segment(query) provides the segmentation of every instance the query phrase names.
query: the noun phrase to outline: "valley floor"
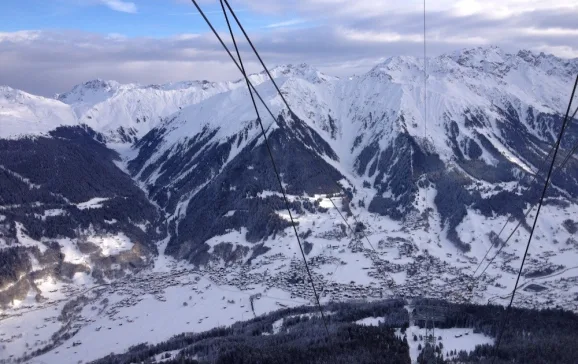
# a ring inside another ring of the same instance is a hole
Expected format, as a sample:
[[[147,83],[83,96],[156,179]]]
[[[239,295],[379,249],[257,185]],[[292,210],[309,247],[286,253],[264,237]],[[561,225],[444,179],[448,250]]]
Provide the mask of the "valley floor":
[[[13,308],[4,311],[0,317],[0,360],[8,361],[26,357],[30,363],[39,363],[88,362],[109,354],[123,352],[132,346],[143,342],[156,343],[181,332],[202,332],[215,327],[225,326],[279,309],[313,303],[313,296],[292,235],[279,235],[266,243],[272,250],[253,261],[250,266],[216,264],[200,271],[183,262],[178,262],[167,256],[158,256],[154,265],[128,278],[101,285],[96,284],[85,273],[77,273],[74,282],[64,283],[48,280],[37,283],[46,300],[38,304],[32,295],[22,302],[15,302]],[[519,258],[515,258],[522,244],[509,245],[483,278],[469,291],[471,272],[475,268],[480,251],[463,254],[445,243],[435,243],[429,237],[435,235],[420,229],[410,231],[376,216],[368,215],[362,219],[372,228],[368,235],[376,250],[369,248],[359,236],[327,236],[339,232],[333,209],[326,218],[301,216],[301,230],[314,225],[313,218],[317,219],[316,233],[307,239],[314,245],[308,257],[322,302],[357,300],[376,300],[389,297],[424,297],[445,299],[453,302],[492,303],[504,304],[509,300],[507,287],[513,285]],[[522,279],[515,304],[522,307],[539,308],[559,306],[572,311],[578,311],[578,268],[567,264],[576,258],[576,250],[561,244],[556,255],[538,243],[532,252],[528,267],[551,266],[565,262],[565,267],[549,274]],[[453,330],[446,339],[463,348],[470,347],[452,338]],[[489,221],[495,231],[503,220]]]

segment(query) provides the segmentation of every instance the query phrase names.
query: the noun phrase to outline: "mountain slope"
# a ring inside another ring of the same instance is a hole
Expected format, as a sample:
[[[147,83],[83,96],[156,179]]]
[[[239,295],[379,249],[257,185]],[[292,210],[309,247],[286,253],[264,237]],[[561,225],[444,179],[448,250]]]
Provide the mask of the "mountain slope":
[[[228,94],[218,95],[205,103],[191,106],[169,119],[158,129],[154,130],[136,144],[140,154],[127,165],[135,178],[145,183],[151,199],[157,202],[172,217],[173,235],[167,249],[176,255],[194,261],[206,263],[207,257],[201,253],[209,249],[205,241],[232,229],[246,228],[249,241],[256,242],[287,227],[287,223],[275,215],[275,211],[282,208],[283,203],[279,195],[280,191],[257,123],[253,118],[246,90],[238,90]],[[296,196],[338,192],[339,188],[327,181],[327,176],[335,181],[342,179],[341,174],[327,163],[324,158],[336,160],[336,155],[318,133],[296,117],[284,114],[275,125],[266,120],[269,142],[288,193]],[[274,88],[269,84],[258,88],[264,93],[274,97]],[[197,206],[213,206],[210,212]],[[284,158],[287,150],[291,150],[291,159]],[[259,196],[260,192],[273,193],[267,196]],[[191,254],[192,250],[202,255]],[[302,165],[308,165],[304,171]]]
[[[561,123],[564,102],[558,90],[569,90],[571,85],[566,77],[576,69],[578,61],[569,62],[549,56],[521,52],[516,55],[508,54],[497,48],[479,48],[429,60],[428,91],[428,123],[423,116],[423,66],[418,59],[407,57],[390,58],[361,77],[343,80],[320,76],[303,65],[304,72],[278,72],[281,89],[306,131],[327,143],[319,157],[333,156],[322,164],[337,162],[337,168],[350,184],[363,190],[363,194],[355,197],[371,212],[399,220],[426,213],[426,208],[433,208],[440,216],[441,228],[447,227],[446,237],[464,251],[471,249],[470,243],[463,241],[456,229],[472,207],[488,218],[495,214],[522,217],[526,204],[535,202],[536,189],[511,191],[515,183],[527,188],[534,173],[538,171]],[[129,164],[134,176],[148,185],[150,196],[178,220],[194,211],[204,211],[192,196],[210,190],[209,185],[218,174],[228,183],[236,177],[229,175],[228,164],[253,165],[257,156],[245,157],[256,147],[259,130],[255,128],[254,115],[246,90],[242,89],[221,94],[171,117],[136,145],[140,155]],[[574,159],[565,172],[555,176],[555,184],[575,199],[578,193],[576,176],[567,172],[576,167]],[[275,114],[288,112],[268,82],[258,88]],[[305,160],[290,172],[307,177],[309,169],[318,169],[317,164]],[[573,124],[567,131],[564,147],[569,148],[578,138],[578,125]],[[438,192],[429,207],[417,200],[426,188]],[[332,186],[343,177],[328,174],[323,185]],[[280,191],[261,180],[261,191]],[[296,151],[298,145],[286,145],[286,150]],[[278,154],[277,158],[282,164],[288,157]],[[300,134],[293,126],[286,132]],[[339,192],[330,188],[316,192]],[[299,190],[294,195],[302,196],[307,191]],[[269,116],[262,109],[265,121]],[[224,193],[212,190],[211,195]],[[187,225],[191,232],[197,227]]]
[[[32,95],[22,91],[13,89],[7,86],[0,86],[0,138],[15,138],[26,135],[42,135],[59,126],[76,125],[77,121],[75,116],[71,109],[66,105],[55,100],[38,96]]]
[[[93,139],[94,131],[77,127],[58,127],[45,136],[0,141],[0,259],[3,263],[0,275],[0,307],[5,308],[16,301],[42,302],[50,293],[40,287],[48,282],[83,283],[102,283],[122,277],[147,266],[157,252],[156,241],[162,237],[161,230],[157,230],[159,214],[133,182],[115,163],[119,155]]]
[[[75,86],[71,91],[55,96],[58,100],[71,106],[80,122],[103,134],[109,142],[133,143],[159,124],[162,118],[166,117],[189,105],[196,104],[217,94],[245,86],[244,79],[231,82],[188,81],[170,83],[158,85],[120,84],[114,81],[106,81],[97,79]],[[291,65],[277,67],[271,70],[272,77],[285,77],[294,76],[306,78],[312,82],[317,82],[335,78],[321,74],[305,64],[295,66]],[[268,80],[268,76],[263,72],[250,75],[252,82],[257,85]]]

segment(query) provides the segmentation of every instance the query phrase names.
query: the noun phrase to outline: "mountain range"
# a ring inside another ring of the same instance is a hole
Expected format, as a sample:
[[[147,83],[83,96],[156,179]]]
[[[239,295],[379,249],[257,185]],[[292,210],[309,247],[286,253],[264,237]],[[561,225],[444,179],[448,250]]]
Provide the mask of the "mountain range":
[[[525,51],[510,54],[495,46],[463,50],[428,59],[425,77],[423,59],[403,56],[390,57],[362,75],[345,78],[330,77],[306,64],[278,66],[270,70],[283,95],[282,99],[265,72],[248,76],[276,119],[259,103],[261,119],[310,264],[324,300],[391,296],[438,296],[461,302],[505,302],[513,285],[534,212],[525,213],[538,202],[553,144],[561,127],[578,65],[578,61]],[[55,302],[67,302],[87,288],[108,286],[95,297],[111,299],[130,278],[144,276],[155,282],[156,273],[186,269],[202,272],[214,282],[243,291],[279,290],[295,298],[312,298],[285,206],[244,79],[232,82],[189,81],[159,85],[122,84],[95,79],[49,99],[0,86],[0,300],[6,314],[17,314],[22,307],[46,307]],[[530,307],[552,305],[578,311],[575,263],[578,258],[578,161],[575,155],[555,171],[523,275],[522,290],[515,304]],[[578,141],[578,126],[574,118],[566,130],[557,162],[558,167]],[[472,279],[487,250],[498,255],[484,275]],[[68,328],[51,339],[56,343],[72,333]],[[76,323],[88,314],[64,316]],[[504,243],[519,221],[521,227]]]

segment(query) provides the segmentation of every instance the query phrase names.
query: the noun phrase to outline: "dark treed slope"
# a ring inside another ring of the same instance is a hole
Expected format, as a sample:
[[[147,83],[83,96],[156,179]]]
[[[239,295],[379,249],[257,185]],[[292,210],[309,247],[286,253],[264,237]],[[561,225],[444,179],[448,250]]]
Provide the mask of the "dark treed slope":
[[[121,171],[115,164],[118,155],[98,141],[98,135],[88,128],[80,127],[61,127],[51,132],[49,136],[0,141],[0,216],[0,235],[5,249],[0,250],[1,273],[0,288],[15,282],[12,288],[1,293],[0,304],[4,304],[27,293],[29,287],[34,287],[33,280],[48,274],[65,279],[71,279],[75,272],[88,272],[99,281],[106,274],[111,264],[120,263],[122,268],[136,268],[145,264],[148,256],[157,252],[155,241],[161,237],[158,212],[128,175]],[[99,248],[84,240],[86,235],[103,236],[120,233],[125,235],[136,245],[133,250],[118,257],[99,255]],[[71,264],[61,250],[58,239],[72,239],[81,252],[92,258],[92,266]],[[102,198],[101,208],[80,208],[78,204],[89,201],[94,198]],[[39,247],[26,244],[27,237],[42,242]],[[39,261],[40,268],[32,272],[32,259]],[[137,224],[147,227],[145,232]]]

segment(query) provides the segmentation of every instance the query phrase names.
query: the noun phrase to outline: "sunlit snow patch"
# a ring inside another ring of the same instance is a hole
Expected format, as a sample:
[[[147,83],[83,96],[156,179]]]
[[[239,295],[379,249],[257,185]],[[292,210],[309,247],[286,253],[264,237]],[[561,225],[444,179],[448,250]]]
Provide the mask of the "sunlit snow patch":
[[[26,234],[26,230],[23,224],[19,222],[15,222],[15,226],[17,231],[16,234],[18,241],[22,246],[29,247],[38,247],[43,254],[47,248],[39,241],[35,240]],[[3,246],[6,247],[8,246]]]
[[[443,346],[442,352],[444,353],[444,357],[449,358],[445,354],[455,350],[458,354],[461,350],[468,352],[473,351],[477,345],[489,344],[493,344],[494,340],[492,338],[480,333],[474,333],[472,328],[461,328],[439,329],[435,328],[436,341],[439,346],[440,342]],[[418,348],[421,343],[422,349],[425,345],[424,338],[426,334],[426,330],[417,326],[411,326],[406,330],[407,339],[410,349],[411,363],[417,363],[417,358],[420,352]],[[398,337],[404,337],[399,328],[395,330]],[[414,340],[414,334],[417,339],[417,341]]]
[[[86,209],[95,208],[102,208],[103,204],[102,203],[110,199],[108,198],[95,197],[85,202],[79,203],[76,205],[78,209],[82,210]]]
[[[101,248],[101,255],[106,256],[115,255],[123,251],[130,250],[134,245],[128,237],[123,233],[119,233],[115,235],[94,236],[90,236],[87,241],[96,245]]]
[[[356,324],[364,326],[377,326],[384,321],[384,318],[378,317],[369,317],[355,321]]]

